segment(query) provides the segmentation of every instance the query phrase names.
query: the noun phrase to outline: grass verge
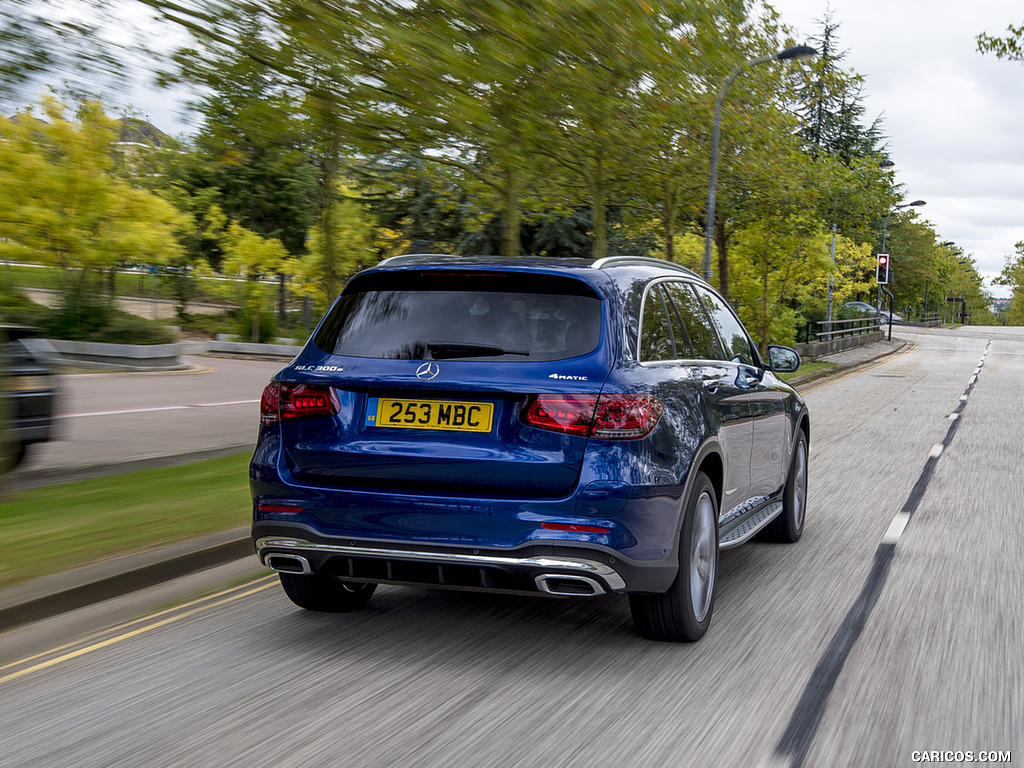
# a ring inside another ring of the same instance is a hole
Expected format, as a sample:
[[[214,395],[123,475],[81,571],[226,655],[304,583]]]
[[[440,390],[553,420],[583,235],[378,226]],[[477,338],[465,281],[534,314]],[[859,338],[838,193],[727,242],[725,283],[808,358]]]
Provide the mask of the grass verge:
[[[790,374],[782,374],[780,378],[787,381],[797,378],[801,378],[811,374],[822,373],[826,373],[837,367],[835,363],[821,362],[808,362],[802,364],[797,372]]]
[[[40,576],[57,573],[119,555],[146,550],[211,533],[247,525],[251,518],[247,467],[250,453],[208,460],[173,467],[133,472],[6,495],[0,502],[0,525],[4,531],[4,555],[0,563],[0,587]]]

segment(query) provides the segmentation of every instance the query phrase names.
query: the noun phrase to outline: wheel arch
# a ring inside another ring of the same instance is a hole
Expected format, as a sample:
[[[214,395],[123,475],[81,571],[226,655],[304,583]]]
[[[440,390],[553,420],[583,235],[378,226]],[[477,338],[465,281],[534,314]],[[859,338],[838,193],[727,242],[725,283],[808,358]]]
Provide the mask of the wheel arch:
[[[724,475],[724,465],[720,447],[714,440],[703,446],[695,457],[684,485],[681,501],[680,514],[676,524],[677,534],[681,531],[683,518],[682,510],[691,493],[696,478],[699,473],[703,473],[711,481],[716,497],[716,503],[720,508],[723,491]]]
[[[802,431],[808,450],[810,445],[810,420],[805,407],[800,415],[795,429],[793,433],[792,448],[790,458],[792,462],[792,451],[795,451],[797,433]]]

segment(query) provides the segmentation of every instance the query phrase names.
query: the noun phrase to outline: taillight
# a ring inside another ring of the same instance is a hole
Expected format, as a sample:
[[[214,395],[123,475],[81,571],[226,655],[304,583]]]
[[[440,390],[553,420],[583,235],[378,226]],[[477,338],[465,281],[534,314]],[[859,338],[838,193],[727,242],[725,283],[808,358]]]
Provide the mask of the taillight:
[[[608,439],[637,439],[645,436],[653,430],[660,418],[663,408],[661,401],[650,395],[627,396],[617,395],[602,395],[599,399],[592,433],[594,437]]]
[[[275,423],[279,421],[278,410],[279,412],[280,384],[275,381],[271,381],[265,388],[261,396],[260,409],[260,422],[263,424]]]
[[[335,416],[340,408],[336,395],[331,388],[323,385],[301,384],[271,381],[266,387],[261,398],[260,419],[262,424]]]
[[[662,402],[652,395],[535,395],[530,397],[520,416],[521,421],[526,425],[567,434],[604,439],[623,440],[642,438],[652,431],[660,418],[663,408]]]
[[[521,414],[521,420],[527,425],[558,432],[582,436],[590,436],[593,422],[593,417],[598,398],[598,395],[564,396],[539,395],[531,397]]]

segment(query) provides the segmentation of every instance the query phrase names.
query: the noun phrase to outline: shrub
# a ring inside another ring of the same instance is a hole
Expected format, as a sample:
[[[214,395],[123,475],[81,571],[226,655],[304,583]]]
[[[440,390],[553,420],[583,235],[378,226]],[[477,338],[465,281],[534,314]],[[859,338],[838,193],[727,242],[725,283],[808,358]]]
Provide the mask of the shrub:
[[[278,334],[277,317],[275,312],[271,310],[264,310],[259,313],[258,343],[272,343]],[[253,316],[250,310],[236,312],[233,333],[239,341],[249,342],[253,341]]]
[[[96,330],[90,335],[89,340],[96,342],[122,344],[159,344],[172,343],[177,340],[173,330],[166,326],[148,319],[121,312],[116,312],[105,326]]]
[[[62,296],[60,303],[53,310],[44,329],[46,335],[53,338],[82,341],[93,340],[93,335],[108,324],[113,318],[116,311],[109,299],[98,294],[86,291],[80,292],[67,291]]]
[[[42,305],[34,303],[17,290],[0,290],[0,322],[4,322],[9,324],[42,327],[48,326],[51,313],[50,309]]]
[[[227,334],[234,332],[235,323],[225,315],[187,314],[179,317],[178,321],[182,330],[206,335],[213,337],[220,333]]]

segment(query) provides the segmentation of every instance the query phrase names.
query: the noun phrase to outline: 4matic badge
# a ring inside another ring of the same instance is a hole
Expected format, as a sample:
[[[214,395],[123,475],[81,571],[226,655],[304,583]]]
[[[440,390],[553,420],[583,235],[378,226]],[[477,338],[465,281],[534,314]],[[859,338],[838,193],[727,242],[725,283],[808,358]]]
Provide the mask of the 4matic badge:
[[[551,379],[573,381],[588,381],[588,376],[566,375],[554,373],[549,375],[548,378]]]

